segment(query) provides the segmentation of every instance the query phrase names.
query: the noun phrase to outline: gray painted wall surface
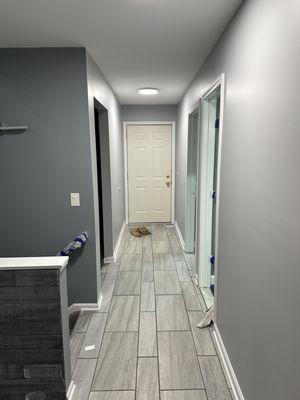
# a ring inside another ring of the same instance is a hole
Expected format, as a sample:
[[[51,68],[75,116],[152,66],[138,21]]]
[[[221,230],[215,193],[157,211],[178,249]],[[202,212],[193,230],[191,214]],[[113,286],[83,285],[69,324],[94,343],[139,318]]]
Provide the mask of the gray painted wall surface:
[[[125,121],[176,121],[177,117],[177,105],[164,106],[166,105],[156,106],[151,105],[147,106],[127,105],[129,106],[122,106],[122,120]]]
[[[238,13],[217,44],[180,102],[177,129],[177,167],[179,178],[176,184],[176,218],[183,234],[185,224],[184,191],[186,172],[186,150],[188,115],[200,95],[222,72],[226,73],[226,92],[223,140],[220,202],[218,297],[218,324],[220,331],[246,400],[291,400],[299,397],[300,389],[300,298],[299,293],[300,271],[300,211],[299,158],[300,138],[299,132],[300,120],[297,80],[300,68],[299,40],[300,36],[300,2],[295,0],[255,0],[245,2]]]
[[[83,230],[87,230],[90,237],[83,251],[73,256],[68,269],[68,286],[69,302],[95,302],[97,298],[95,263],[95,246],[90,145],[87,106],[86,63],[84,49],[0,49],[0,119],[9,125],[24,124],[29,126],[28,131],[22,135],[6,135],[0,137],[0,174],[1,190],[0,203],[1,225],[0,257],[21,256],[41,256],[54,255],[65,245]],[[81,207],[70,207],[69,192],[79,192],[81,197]]]
[[[121,107],[115,95],[106,81],[98,67],[87,51],[87,66],[88,88],[88,97],[89,115],[91,139],[92,148],[94,148],[94,98],[96,98],[108,111],[109,138],[111,170],[111,188],[112,210],[113,222],[112,220],[113,234],[113,248],[116,245],[122,225],[125,219],[124,183],[124,179],[123,134],[121,116]],[[95,158],[92,159],[93,167],[95,171]],[[96,153],[92,151],[93,157]],[[94,179],[97,179],[94,174]]]
[[[123,191],[119,192],[118,187],[123,187],[123,157],[121,121],[119,102],[84,48],[48,49],[0,49],[0,120],[10,125],[25,124],[29,126],[29,130],[22,135],[0,136],[0,179],[1,185],[0,208],[1,222],[0,257],[54,255],[77,234],[83,230],[88,230],[89,239],[84,249],[71,257],[68,273],[68,289],[69,303],[80,303],[97,302],[100,285],[100,270],[99,235],[94,216],[98,211],[94,196],[93,181],[98,181],[92,166],[95,161],[93,95],[109,110],[110,154],[112,158],[111,174],[112,186],[113,237],[115,245],[124,217]],[[81,197],[81,207],[71,207],[69,201],[69,192],[79,192]]]

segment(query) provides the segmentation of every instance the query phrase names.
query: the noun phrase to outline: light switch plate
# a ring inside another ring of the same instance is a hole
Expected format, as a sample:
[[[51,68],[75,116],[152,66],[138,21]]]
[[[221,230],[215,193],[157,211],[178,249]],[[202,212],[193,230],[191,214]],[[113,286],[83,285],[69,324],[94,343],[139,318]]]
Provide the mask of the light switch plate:
[[[80,205],[80,194],[78,193],[70,193],[70,198],[71,206],[75,207],[79,207]]]

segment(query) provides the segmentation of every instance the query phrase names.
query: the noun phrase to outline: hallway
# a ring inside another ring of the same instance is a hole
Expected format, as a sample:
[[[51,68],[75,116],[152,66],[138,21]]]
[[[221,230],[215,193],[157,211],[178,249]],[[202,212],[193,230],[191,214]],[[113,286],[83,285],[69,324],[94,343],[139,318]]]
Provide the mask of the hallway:
[[[105,275],[102,287],[103,296],[100,310],[96,312],[82,311],[74,328],[71,338],[71,352],[73,379],[76,389],[73,400],[230,400],[231,396],[215,349],[211,332],[208,328],[201,330],[195,326],[201,319],[205,306],[202,298],[197,295],[187,267],[175,229],[172,225],[148,224],[153,234],[139,238],[134,237],[126,230],[123,236],[117,263],[104,266],[103,271]]]

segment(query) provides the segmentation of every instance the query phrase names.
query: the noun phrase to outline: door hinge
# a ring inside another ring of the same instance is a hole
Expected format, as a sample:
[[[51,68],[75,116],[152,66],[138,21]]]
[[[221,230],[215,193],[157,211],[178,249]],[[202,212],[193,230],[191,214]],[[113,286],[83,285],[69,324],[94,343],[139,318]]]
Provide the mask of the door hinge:
[[[218,117],[215,121],[215,128],[218,129],[219,127],[220,121]]]
[[[216,256],[212,255],[210,257],[210,263],[213,264],[215,263],[215,257]]]

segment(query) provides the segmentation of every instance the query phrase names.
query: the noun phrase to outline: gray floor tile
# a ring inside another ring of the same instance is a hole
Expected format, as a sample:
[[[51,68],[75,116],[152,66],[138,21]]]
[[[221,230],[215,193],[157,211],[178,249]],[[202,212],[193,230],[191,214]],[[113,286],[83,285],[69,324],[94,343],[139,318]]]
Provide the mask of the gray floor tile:
[[[200,302],[195,289],[193,282],[180,282],[180,284],[182,291],[187,310],[196,311],[201,310],[201,307]]]
[[[171,249],[168,240],[158,241],[154,241],[153,239],[153,253],[156,254],[167,253],[171,253]]]
[[[159,392],[158,369],[158,365],[157,358],[151,358],[139,358],[138,361],[137,386],[136,400],[159,400]]]
[[[92,390],[96,391],[115,390],[135,390],[136,378],[137,348],[138,336],[138,332],[105,332],[99,356],[92,387]]]
[[[128,272],[119,272],[118,277],[116,284],[115,291],[115,295],[136,295],[140,294],[141,278],[141,272],[135,271],[130,271]]]
[[[142,282],[141,289],[141,311],[155,311],[155,303],[154,286],[154,282]]]
[[[182,390],[178,391],[172,390],[174,391],[162,391],[161,394],[161,400],[207,400],[206,394],[205,390]]]
[[[153,261],[144,261],[142,264],[142,282],[153,282],[154,278],[153,269]]]
[[[79,356],[80,351],[82,346],[85,334],[86,333],[78,333],[74,332],[71,337],[70,344],[71,364],[71,370],[73,373],[77,359]]]
[[[205,328],[201,329],[196,326],[200,321],[204,315],[201,311],[189,311],[188,314],[194,339],[196,350],[198,355],[216,355],[216,353],[210,333],[209,328]]]
[[[107,322],[106,331],[138,331],[139,315],[139,308],[140,296],[113,296],[112,302]]]
[[[162,241],[168,242],[168,235],[166,231],[167,230],[154,230],[152,233],[152,240],[157,242]]]
[[[78,359],[76,363],[75,369],[72,378],[73,381],[76,386],[72,400],[87,400],[89,396],[89,393],[96,365],[97,359]]]
[[[176,271],[155,271],[154,273],[155,287],[155,293],[158,294],[181,294],[181,289],[179,283],[178,277]]]
[[[109,282],[111,281],[105,279],[105,281],[104,281],[100,291],[100,310],[98,311],[104,312],[108,312],[113,294],[115,285],[115,283]]]
[[[134,240],[127,240],[124,247],[123,252],[124,255],[129,254],[142,254],[142,238],[134,238]]]
[[[151,235],[149,235],[143,237],[143,255],[142,257],[143,261],[153,261],[153,256],[152,243],[152,239]]]
[[[153,261],[153,255],[152,248],[144,248],[143,251],[143,261]]]
[[[120,271],[141,271],[142,267],[142,253],[138,254],[132,255],[126,254],[124,254],[121,260],[120,265]]]
[[[81,311],[77,320],[74,328],[74,332],[80,333],[81,332],[86,332],[91,318],[92,312],[88,311]]]
[[[118,264],[110,264],[105,277],[105,281],[106,283],[110,282],[110,283],[114,284],[117,278],[118,270]]]
[[[90,400],[135,400],[135,391],[109,391],[103,392],[91,392],[89,399]]]
[[[208,400],[231,400],[230,392],[227,386],[226,382],[218,357],[211,356],[209,357],[199,357],[199,361],[207,394]]]
[[[157,327],[158,331],[179,330],[190,330],[190,327],[182,295],[156,295],[157,317]]]
[[[171,332],[158,332],[159,369],[160,379],[160,386],[161,390],[180,389],[200,389],[204,388],[199,366],[191,333],[190,331],[175,331]]]
[[[95,312],[93,314],[87,331],[85,337],[80,353],[79,358],[97,358],[98,356],[103,335],[107,318],[107,313],[103,313]]]
[[[191,281],[191,277],[187,266],[185,262],[176,262],[176,267],[179,279],[179,281]]]
[[[175,263],[173,257],[174,256],[170,253],[165,253],[163,254],[154,254],[154,270],[157,271],[176,270]]]
[[[156,326],[156,317],[155,312],[141,312],[140,317],[139,341],[139,346],[138,353],[139,357],[153,357],[157,356],[157,349]]]

